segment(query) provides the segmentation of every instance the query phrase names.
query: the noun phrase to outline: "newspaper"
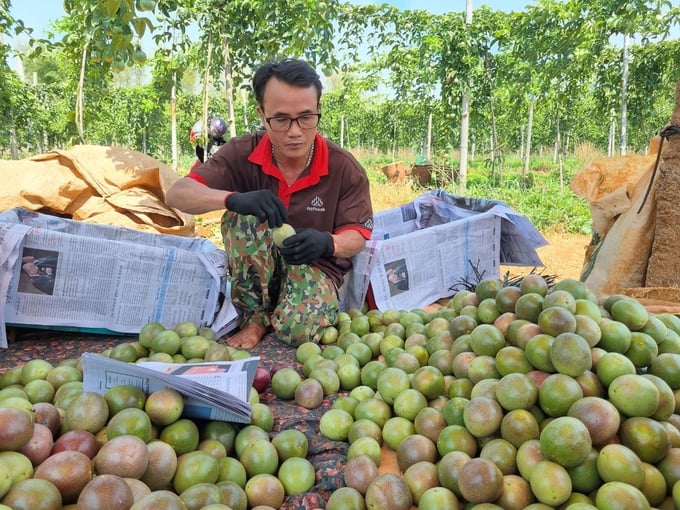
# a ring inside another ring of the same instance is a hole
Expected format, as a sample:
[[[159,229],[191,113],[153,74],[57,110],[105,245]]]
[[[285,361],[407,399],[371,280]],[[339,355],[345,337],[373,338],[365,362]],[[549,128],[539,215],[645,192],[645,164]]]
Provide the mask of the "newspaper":
[[[499,278],[500,265],[544,266],[535,249],[548,243],[529,220],[499,201],[453,196],[441,190],[433,190],[420,195],[411,203],[375,214],[373,234],[362,252],[352,258],[353,268],[341,290],[341,305],[344,309],[360,308],[366,299],[370,287],[377,309],[384,310],[389,308],[402,309],[421,308],[453,294],[462,287],[464,282],[474,281],[480,275],[484,278]]]
[[[80,222],[24,210],[17,208],[0,214],[0,334],[0,347],[7,347],[5,324],[81,328],[121,333],[138,333],[145,323],[156,321],[170,327],[185,321],[210,326],[220,337],[238,324],[238,313],[228,297],[230,293],[225,253],[203,238],[155,234],[119,227]]]
[[[22,225],[16,225],[0,223],[0,348],[7,348],[7,339],[5,326],[7,306],[2,299],[3,296],[9,296],[9,289],[11,285],[13,276],[13,268],[19,265],[17,261],[19,257],[20,247],[23,239],[32,228]]]
[[[184,395],[184,415],[195,418],[243,423],[250,423],[251,406],[248,401],[259,357],[250,357],[234,361],[186,363],[139,362],[135,364],[112,359],[99,354],[86,353],[82,355],[83,369],[83,390],[103,394],[110,388],[121,385],[131,385],[140,389],[147,395],[160,389],[169,387]]]
[[[434,190],[418,196],[413,202],[416,210],[416,228],[422,229],[437,225],[445,224],[468,218],[472,218],[481,213],[489,213],[493,214],[501,219],[500,256],[500,263],[506,265],[531,266],[544,266],[535,249],[549,244],[527,217],[518,213],[502,202],[494,200],[450,195],[442,190]]]
[[[500,242],[500,219],[491,213],[482,213],[474,217],[449,224],[418,230],[408,235],[379,241],[369,241],[374,247],[374,267],[371,273],[370,281],[375,301],[380,309],[414,309],[435,302],[442,297],[452,295],[460,281],[474,280],[476,270],[485,273],[487,277],[497,277],[499,273],[498,250]],[[479,247],[489,247],[480,251]]]
[[[371,237],[372,240],[382,240],[401,236],[412,232],[417,229],[416,218],[417,220],[417,214],[414,201],[407,204],[380,212],[374,215],[374,224]]]

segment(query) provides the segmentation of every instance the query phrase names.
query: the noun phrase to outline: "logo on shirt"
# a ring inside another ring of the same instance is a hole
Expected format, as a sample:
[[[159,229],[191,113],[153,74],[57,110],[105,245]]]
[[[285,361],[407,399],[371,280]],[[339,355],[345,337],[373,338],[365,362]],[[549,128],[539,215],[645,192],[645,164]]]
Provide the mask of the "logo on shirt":
[[[373,218],[371,217],[365,221],[364,225],[367,229],[372,230],[373,228]]]
[[[316,195],[311,201],[311,203],[306,209],[307,211],[312,212],[325,212],[326,210],[323,201],[320,196]]]

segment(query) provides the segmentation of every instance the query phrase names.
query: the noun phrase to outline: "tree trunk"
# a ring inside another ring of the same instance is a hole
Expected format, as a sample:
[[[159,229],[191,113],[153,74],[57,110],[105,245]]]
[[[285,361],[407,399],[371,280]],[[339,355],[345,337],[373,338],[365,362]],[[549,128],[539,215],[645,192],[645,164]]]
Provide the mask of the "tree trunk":
[[[209,36],[206,52],[207,53],[205,70],[204,72],[202,106],[202,122],[201,137],[203,144],[207,152],[209,113],[209,97],[210,75],[210,69],[212,50],[212,38]]]
[[[560,113],[558,108],[556,118],[556,133],[555,148],[554,153],[555,161],[558,165],[560,180],[560,190],[563,191],[564,189],[563,163],[562,158],[562,147],[560,119]]]
[[[19,159],[19,153],[17,143],[15,124],[15,118],[13,114],[13,109],[12,107],[9,116],[11,120],[9,124],[10,124],[9,131],[9,141],[11,156],[13,160]]]
[[[610,115],[610,120],[608,142],[608,150],[607,155],[611,158],[614,154],[615,141],[616,133],[616,126],[615,111],[612,107]]]
[[[246,89],[241,89],[241,94],[243,113],[244,128],[247,130],[249,129],[248,113],[248,109],[247,105],[248,103],[247,98],[247,94],[245,90]]]
[[[84,85],[85,73],[89,41],[85,43],[82,51],[81,64],[77,93],[75,109],[75,120],[77,129],[81,143],[84,143],[84,128],[83,117],[84,101],[83,103]]]
[[[428,162],[429,160],[430,162],[431,154],[432,132],[432,123],[433,117],[431,112],[428,117],[427,139],[426,152],[425,156]]]
[[[393,133],[392,154],[392,162],[396,161],[395,160],[396,155],[397,139],[397,131],[396,122],[393,128]]]
[[[176,173],[178,170],[178,155],[177,132],[177,99],[176,95],[177,83],[177,75],[176,71],[173,71],[170,101],[171,119],[171,141],[172,163],[172,168]]]
[[[223,45],[224,57],[224,68],[225,90],[227,106],[228,110],[227,115],[227,121],[229,128],[230,137],[236,137],[236,130],[234,100],[233,78],[229,43],[226,37],[225,37]]]
[[[171,128],[171,146],[172,168],[175,173],[178,173],[179,161],[177,135],[177,72],[175,69],[172,74],[172,82],[170,94],[170,106]],[[176,44],[176,33],[173,31],[172,55],[174,56]]]
[[[561,145],[561,135],[560,122],[560,118],[559,107],[556,113],[556,135],[553,152],[553,163],[557,164]]]
[[[489,135],[489,144],[490,154],[489,159],[491,163],[490,167],[491,169],[491,174],[493,177],[494,171],[494,164],[496,157],[496,147],[494,141],[493,129],[492,131]]]
[[[340,146],[344,148],[344,138],[345,122],[345,118],[344,114],[341,115],[340,126]]]
[[[491,139],[493,151],[492,154],[492,175],[495,175],[497,166],[499,183],[502,183],[503,177],[502,160],[500,148],[498,140],[498,135],[495,116],[495,112],[493,102],[493,94],[492,94],[489,101],[489,105],[491,120]]]
[[[460,157],[459,172],[458,191],[460,195],[465,195],[467,186],[468,158],[469,126],[469,104],[470,100],[469,93],[469,87],[466,85],[461,102],[461,122],[460,145]],[[473,10],[472,0],[466,0],[466,15],[465,22],[468,27],[472,24]]]
[[[533,95],[529,95],[529,118],[527,121],[527,144],[524,150],[524,165],[522,168],[522,177],[526,177],[529,172],[529,168],[531,160],[531,132],[534,126],[534,106],[536,103],[536,99]]]
[[[627,97],[629,53],[629,34],[625,33],[623,40],[622,71],[621,98],[621,128],[620,151],[620,155],[626,155],[627,151]]]

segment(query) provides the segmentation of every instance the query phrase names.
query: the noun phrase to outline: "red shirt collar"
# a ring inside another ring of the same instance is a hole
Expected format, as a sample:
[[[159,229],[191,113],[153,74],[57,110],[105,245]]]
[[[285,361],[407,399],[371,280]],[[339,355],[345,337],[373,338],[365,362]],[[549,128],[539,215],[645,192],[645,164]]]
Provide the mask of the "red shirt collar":
[[[307,188],[317,183],[322,176],[328,175],[328,170],[329,154],[328,147],[323,137],[318,132],[315,136],[314,145],[314,153],[309,174],[303,176],[289,187],[280,169],[274,164],[272,154],[272,144],[267,132],[265,134],[248,158],[249,161],[261,166],[264,174],[274,177],[284,185],[279,187],[279,196],[282,197],[286,195],[286,188],[290,194],[296,190]]]

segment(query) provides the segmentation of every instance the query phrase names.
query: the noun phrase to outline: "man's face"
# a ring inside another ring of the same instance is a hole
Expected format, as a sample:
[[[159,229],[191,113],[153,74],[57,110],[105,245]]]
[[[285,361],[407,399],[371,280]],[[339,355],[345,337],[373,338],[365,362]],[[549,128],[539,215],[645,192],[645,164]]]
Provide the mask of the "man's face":
[[[38,275],[40,271],[38,266],[36,265],[32,262],[28,262],[22,266],[23,270],[30,276],[34,276]]]
[[[271,117],[282,117],[295,118],[301,115],[320,112],[317,100],[317,90],[313,85],[305,88],[290,85],[275,78],[271,78],[266,84],[263,95],[263,104],[258,108],[258,112],[277,153],[277,158],[306,158],[315,137],[317,129],[301,129],[297,122],[292,122],[290,128],[285,131],[274,131],[265,119]]]

